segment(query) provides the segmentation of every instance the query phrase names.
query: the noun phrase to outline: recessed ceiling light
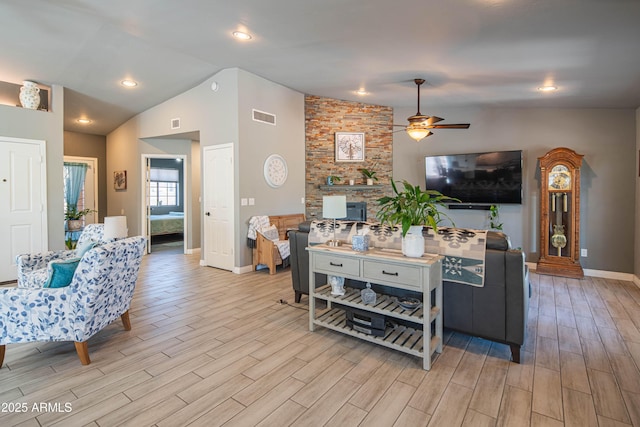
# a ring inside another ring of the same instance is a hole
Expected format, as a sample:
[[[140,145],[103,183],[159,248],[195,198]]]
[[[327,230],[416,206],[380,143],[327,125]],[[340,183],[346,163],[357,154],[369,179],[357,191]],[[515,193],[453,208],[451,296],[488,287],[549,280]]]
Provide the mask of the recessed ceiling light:
[[[135,87],[139,84],[135,81],[127,79],[121,81],[121,84],[126,87]]]
[[[538,91],[547,92],[552,92],[557,90],[558,88],[555,86],[550,85],[548,86],[544,86],[538,87]]]
[[[235,31],[231,34],[233,34],[233,36],[241,40],[249,40],[253,37],[249,34],[241,31]]]
[[[92,123],[92,120],[84,118],[79,118],[81,119],[77,119],[76,121],[81,124],[88,124]]]
[[[356,94],[363,96],[368,94],[368,92],[363,88],[361,88],[356,91]]]

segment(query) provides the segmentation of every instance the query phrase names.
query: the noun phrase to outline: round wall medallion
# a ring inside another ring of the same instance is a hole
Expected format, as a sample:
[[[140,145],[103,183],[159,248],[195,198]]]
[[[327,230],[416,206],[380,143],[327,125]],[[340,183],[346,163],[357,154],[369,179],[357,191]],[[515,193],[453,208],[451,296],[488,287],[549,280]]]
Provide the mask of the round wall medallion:
[[[288,172],[286,163],[285,159],[281,156],[277,154],[271,154],[266,160],[264,164],[264,177],[268,185],[274,188],[277,188],[283,185],[286,181]]]

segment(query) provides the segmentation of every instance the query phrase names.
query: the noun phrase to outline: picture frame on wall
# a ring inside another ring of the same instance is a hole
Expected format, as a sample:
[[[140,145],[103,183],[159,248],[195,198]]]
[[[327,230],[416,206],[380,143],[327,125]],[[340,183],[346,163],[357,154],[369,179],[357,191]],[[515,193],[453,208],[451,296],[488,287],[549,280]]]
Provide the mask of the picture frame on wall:
[[[335,162],[361,162],[365,160],[365,134],[362,132],[335,132]]]
[[[126,170],[123,170],[119,171],[114,171],[114,189],[117,190],[126,190],[127,188],[127,177]]]

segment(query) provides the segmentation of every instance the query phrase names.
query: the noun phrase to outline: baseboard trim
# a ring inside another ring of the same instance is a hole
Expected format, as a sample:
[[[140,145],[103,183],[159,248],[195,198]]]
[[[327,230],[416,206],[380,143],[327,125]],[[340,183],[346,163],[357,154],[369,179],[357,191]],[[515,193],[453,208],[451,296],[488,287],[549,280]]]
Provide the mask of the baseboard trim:
[[[601,270],[587,269],[583,269],[585,276],[604,278],[616,280],[629,281],[634,283],[640,287],[640,278],[631,273],[614,272]],[[530,262],[525,262],[529,269],[535,272],[537,263]]]
[[[248,265],[246,266],[238,267],[234,267],[234,268],[233,272],[237,274],[242,274],[249,273],[253,271],[253,267],[252,265]]]
[[[186,250],[186,254],[191,255],[202,252],[201,251],[201,248],[191,248],[193,249],[188,249]]]

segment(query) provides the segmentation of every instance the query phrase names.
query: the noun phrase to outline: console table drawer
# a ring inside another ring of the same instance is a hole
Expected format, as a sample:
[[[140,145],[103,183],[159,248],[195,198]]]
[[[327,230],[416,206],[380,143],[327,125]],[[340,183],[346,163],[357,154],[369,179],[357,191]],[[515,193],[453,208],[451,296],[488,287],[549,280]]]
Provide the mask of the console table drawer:
[[[333,273],[340,276],[345,275],[360,276],[360,263],[358,259],[348,258],[332,255],[319,254],[314,258],[315,262],[314,270],[322,270],[330,274]]]
[[[405,265],[390,264],[382,262],[377,262],[365,260],[363,264],[363,278],[371,282],[384,281],[399,284],[406,288],[413,288],[422,291],[421,276],[421,268]]]

